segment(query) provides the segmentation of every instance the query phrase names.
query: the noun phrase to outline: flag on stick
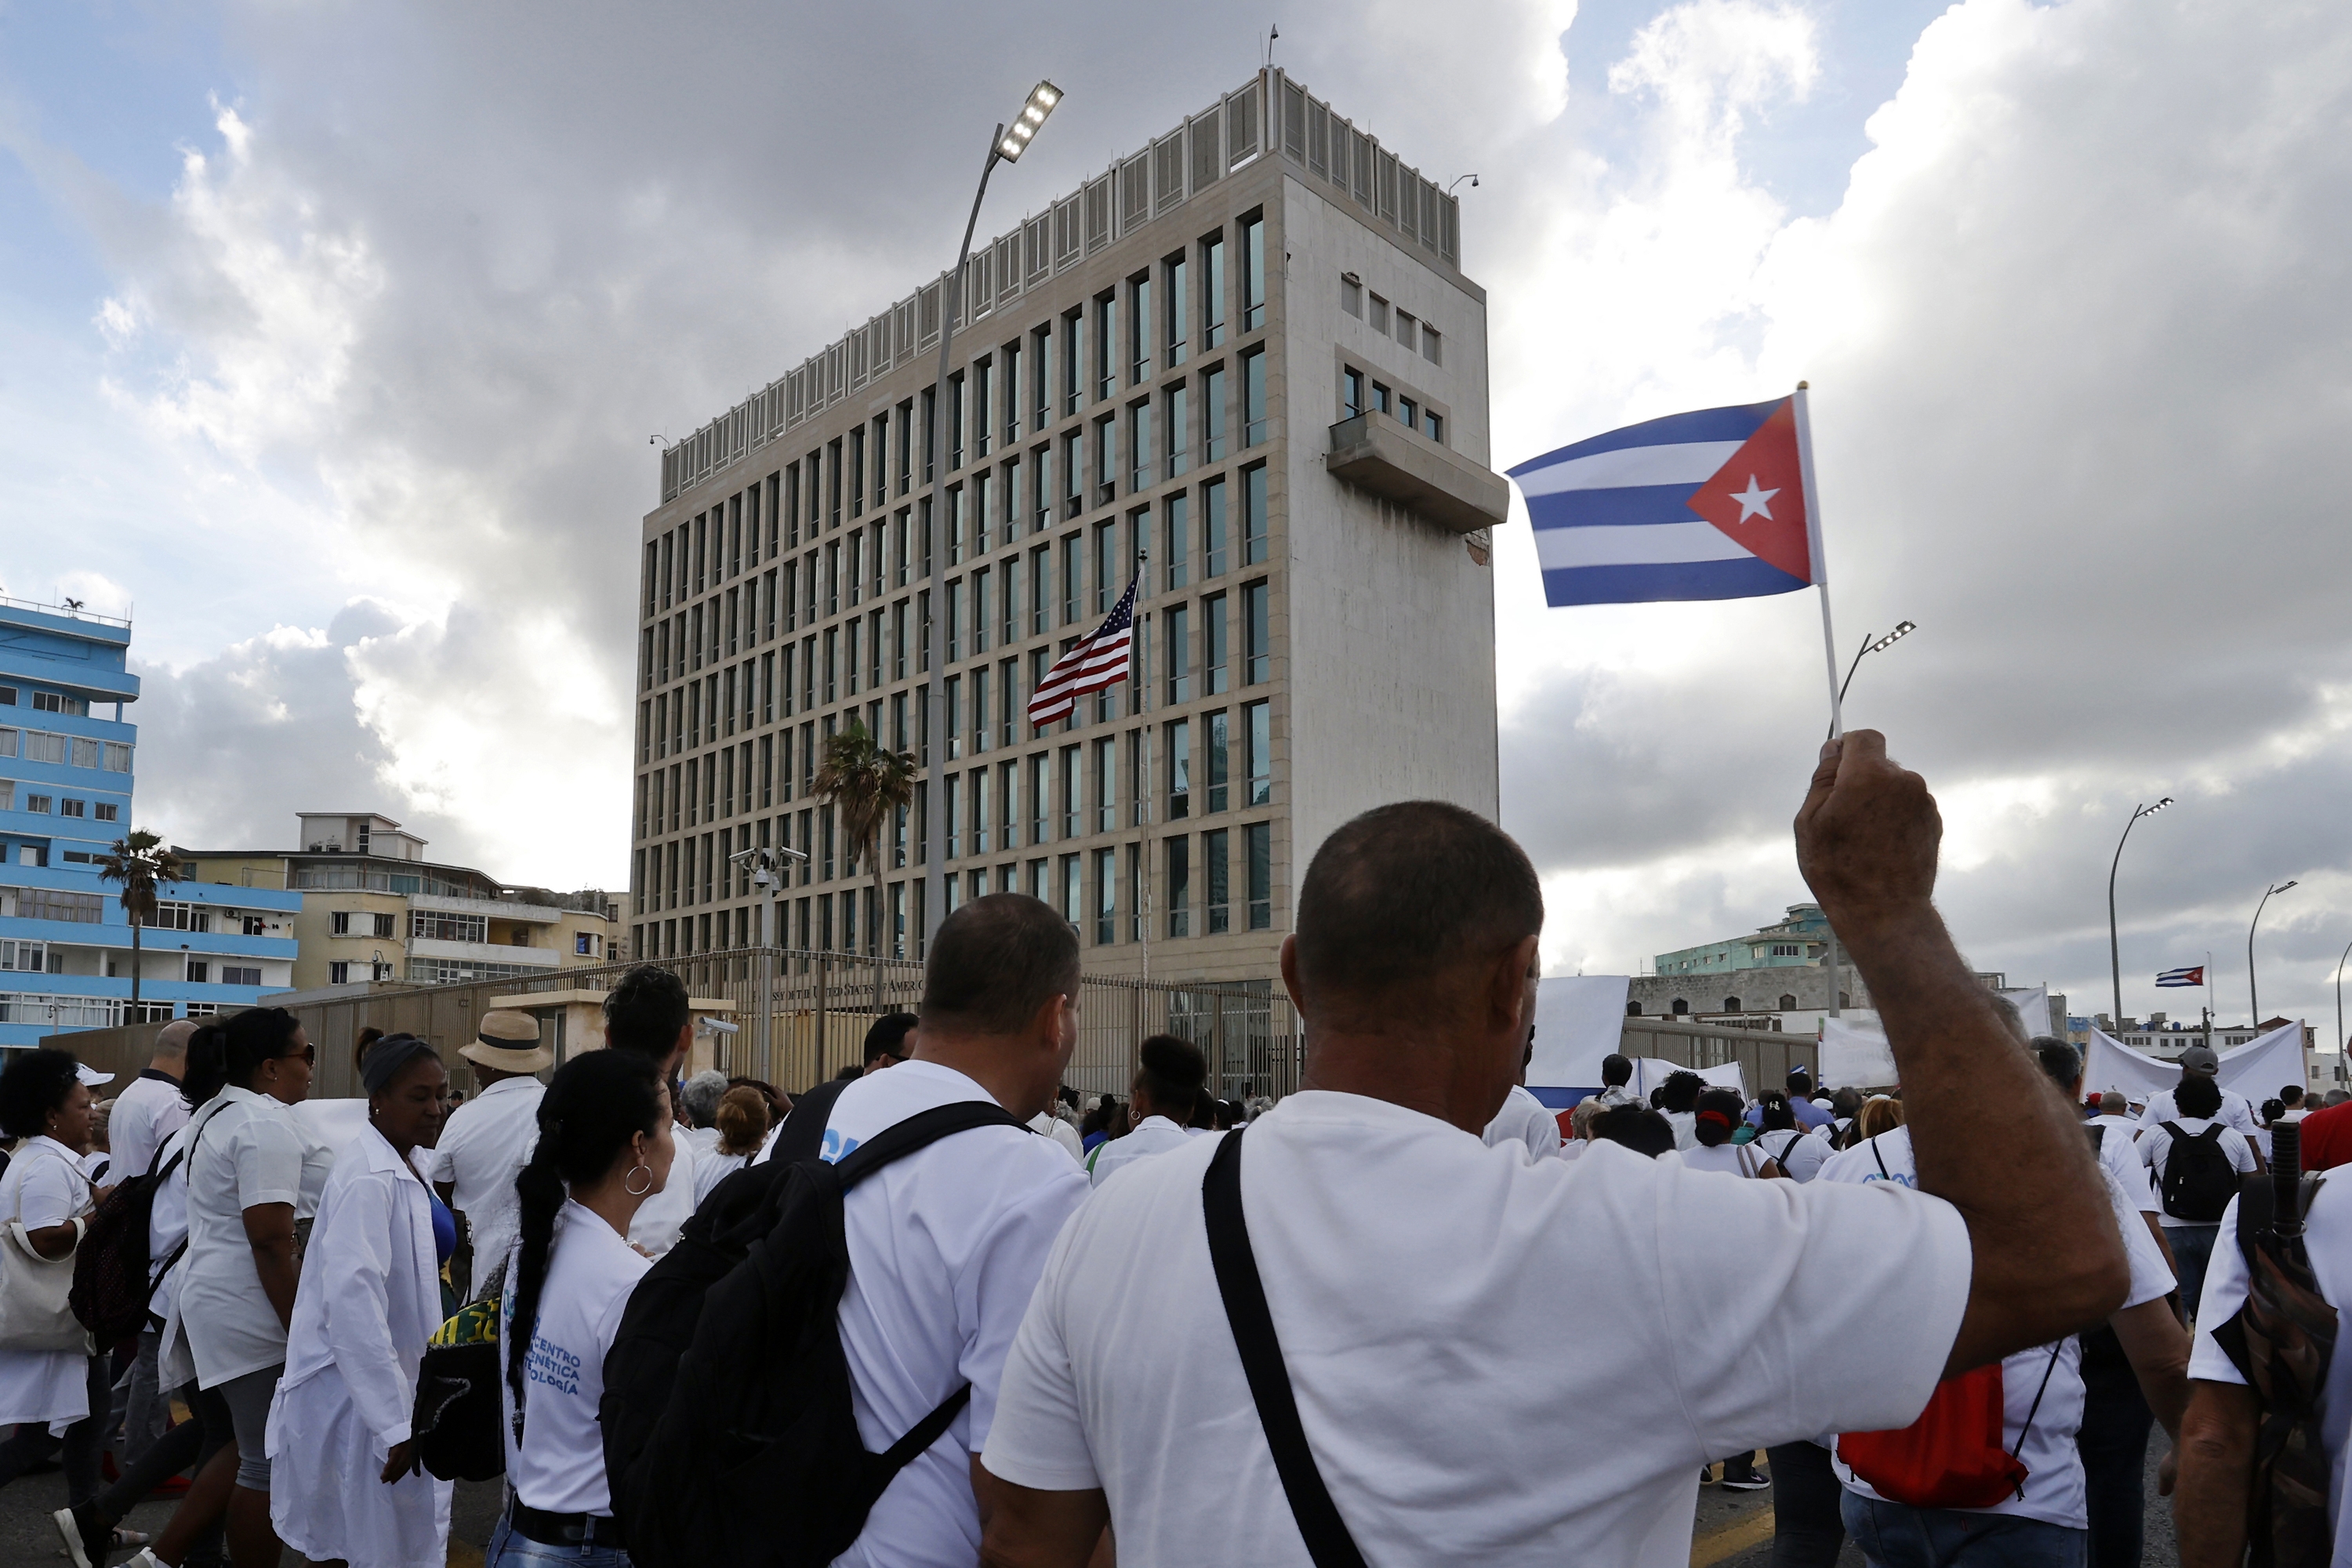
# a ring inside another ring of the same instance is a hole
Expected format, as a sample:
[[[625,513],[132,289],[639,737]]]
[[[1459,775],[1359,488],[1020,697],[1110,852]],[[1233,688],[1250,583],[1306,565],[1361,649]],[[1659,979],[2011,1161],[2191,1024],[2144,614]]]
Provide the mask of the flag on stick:
[[[1619,429],[1557,449],[1509,469],[1527,502],[1549,605],[1718,599],[1776,595],[1826,582],[1801,434],[1799,398],[1676,414]]]
[[[2156,977],[2155,984],[2159,987],[2197,987],[2205,984],[2203,965],[2164,971]]]
[[[1078,696],[1105,689],[1127,679],[1133,629],[1134,606],[1142,568],[1141,564],[1106,620],[1073,646],[1049,668],[1027,704],[1027,718],[1037,728],[1071,716]]]

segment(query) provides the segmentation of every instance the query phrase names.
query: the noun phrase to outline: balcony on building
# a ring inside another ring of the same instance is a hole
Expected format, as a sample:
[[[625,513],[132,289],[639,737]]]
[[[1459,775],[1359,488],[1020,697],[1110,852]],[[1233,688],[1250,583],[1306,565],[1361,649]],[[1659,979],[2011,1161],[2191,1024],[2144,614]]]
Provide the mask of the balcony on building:
[[[1455,532],[1465,534],[1506,521],[1509,489],[1504,479],[1480,464],[1407,427],[1397,419],[1369,411],[1330,426],[1326,467],[1335,478],[1395,503]]]

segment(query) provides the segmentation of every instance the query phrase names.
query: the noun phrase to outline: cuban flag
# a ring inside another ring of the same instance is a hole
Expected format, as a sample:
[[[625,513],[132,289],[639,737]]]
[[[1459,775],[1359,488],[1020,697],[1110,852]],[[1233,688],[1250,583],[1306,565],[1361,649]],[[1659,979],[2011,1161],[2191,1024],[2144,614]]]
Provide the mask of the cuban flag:
[[[1738,598],[1788,593],[1824,581],[1801,395],[1670,416],[1622,428],[1548,453],[1507,470],[1527,500],[1549,605]]]
[[[2172,969],[2159,973],[2154,983],[2158,987],[2198,987],[2205,984],[2203,966]]]

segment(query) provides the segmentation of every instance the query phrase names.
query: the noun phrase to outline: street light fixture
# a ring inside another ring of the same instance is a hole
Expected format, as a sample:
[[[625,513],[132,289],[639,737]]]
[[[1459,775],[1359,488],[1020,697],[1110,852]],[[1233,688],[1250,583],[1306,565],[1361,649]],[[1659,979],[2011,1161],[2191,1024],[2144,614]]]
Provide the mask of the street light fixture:
[[[993,132],[955,267],[941,285],[940,345],[928,443],[930,527],[943,521],[946,479],[945,431],[950,407],[949,380],[952,336],[973,235],[991,173],[998,162],[1015,163],[1063,97],[1062,90],[1047,80],[1039,81],[1009,127],[1000,123]],[[944,842],[928,847],[922,877],[922,950],[925,953],[944,916]],[[945,753],[944,680],[935,673],[923,697],[924,731]],[[925,639],[929,669],[943,671],[943,615],[931,616]],[[929,550],[926,578],[935,584],[947,552]],[[931,812],[941,808],[935,791],[925,803]]]
[[[2119,1030],[2123,1027],[2124,1014],[2121,1001],[2119,955],[2115,893],[2116,871],[2124,844],[2133,826],[2143,816],[2151,816],[2173,804],[2173,797],[2165,796],[2153,805],[2137,805],[2118,844],[2111,867],[2108,894],[2110,918],[2111,967],[2114,988],[2113,1026]]]
[[[2291,879],[2284,883],[2269,888],[2259,903],[2252,921],[2250,924],[2248,946],[2250,1000],[2252,1012],[2249,1025],[2258,1030],[2261,1021],[2255,974],[2254,935],[2261,914],[2270,897],[2297,887],[2297,881]]]
[[[775,961],[770,950],[776,946],[773,928],[777,893],[786,885],[790,861],[808,862],[808,854],[790,847],[760,847],[730,854],[730,862],[745,874],[758,896],[761,952],[756,961],[755,1016],[753,1048],[758,1071],[762,1078],[772,1080],[772,1032]]]

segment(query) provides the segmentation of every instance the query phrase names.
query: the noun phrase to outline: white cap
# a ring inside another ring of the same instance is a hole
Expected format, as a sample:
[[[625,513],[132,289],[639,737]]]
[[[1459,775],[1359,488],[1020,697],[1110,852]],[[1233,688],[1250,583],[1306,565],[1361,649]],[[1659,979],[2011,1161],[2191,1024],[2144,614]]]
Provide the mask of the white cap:
[[[87,1064],[77,1063],[77,1076],[82,1084],[94,1088],[111,1082],[115,1074],[100,1072]]]

